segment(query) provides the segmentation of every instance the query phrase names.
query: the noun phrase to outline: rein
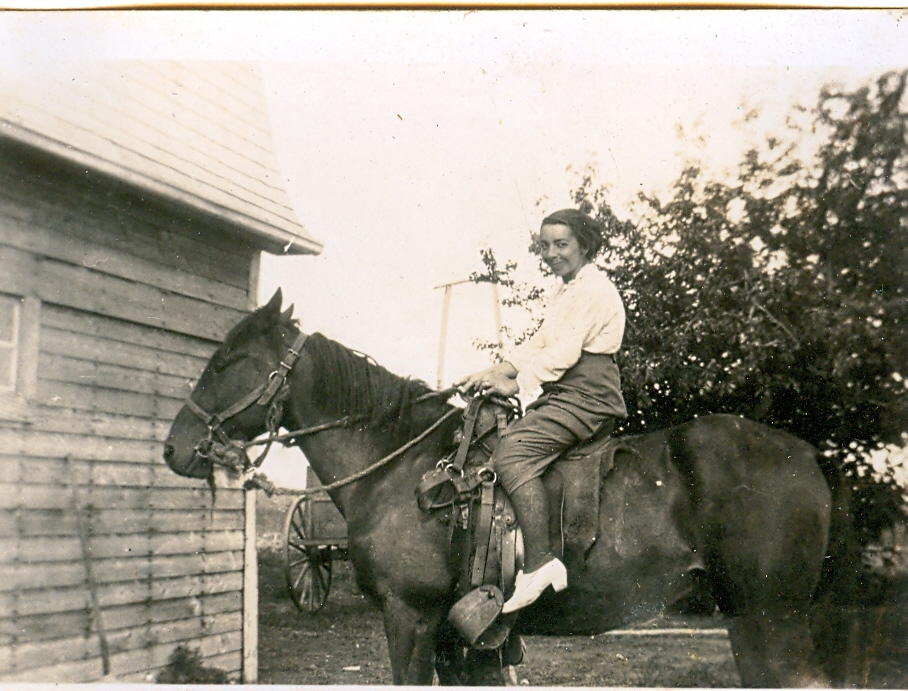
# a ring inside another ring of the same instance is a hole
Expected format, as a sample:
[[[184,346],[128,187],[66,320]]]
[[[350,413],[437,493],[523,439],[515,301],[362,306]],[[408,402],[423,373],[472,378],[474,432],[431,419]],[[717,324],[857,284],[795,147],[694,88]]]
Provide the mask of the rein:
[[[290,392],[287,377],[298,360],[308,335],[301,331],[276,370],[270,373],[267,382],[259,386],[239,401],[220,413],[210,415],[190,397],[185,400],[186,405],[208,428],[208,436],[196,445],[194,452],[213,463],[247,474],[261,466],[272,444],[276,442],[286,446],[292,445],[297,439],[331,429],[344,428],[363,420],[366,416],[350,416],[282,434],[277,433],[284,410],[284,404]],[[266,420],[267,438],[244,442],[230,438],[222,427],[225,422],[254,405],[269,406]],[[416,437],[383,458],[359,472],[328,485],[301,491],[302,496],[328,491],[350,484],[368,475],[397,458],[431,434],[449,418],[462,411],[455,407],[448,411]],[[448,397],[459,390],[456,386],[440,391],[426,393],[416,399],[416,403],[435,398]],[[249,448],[261,445],[266,446],[256,460],[250,462],[245,452]]]
[[[423,440],[449,418],[462,411],[455,407],[448,411],[420,434],[390,454],[364,469],[352,475],[327,485],[323,485],[316,488],[294,491],[294,495],[307,496],[336,489],[350,484],[363,478],[395,459]]]

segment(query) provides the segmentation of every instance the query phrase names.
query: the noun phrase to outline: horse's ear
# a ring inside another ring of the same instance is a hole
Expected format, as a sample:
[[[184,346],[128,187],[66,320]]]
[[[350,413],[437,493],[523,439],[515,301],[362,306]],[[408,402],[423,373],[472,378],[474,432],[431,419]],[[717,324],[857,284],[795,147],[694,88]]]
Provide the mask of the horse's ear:
[[[282,301],[282,293],[281,288],[278,288],[273,296],[269,301],[262,309],[262,313],[267,315],[280,313]]]
[[[281,322],[286,323],[291,321],[294,307],[292,304],[291,306],[281,313]]]

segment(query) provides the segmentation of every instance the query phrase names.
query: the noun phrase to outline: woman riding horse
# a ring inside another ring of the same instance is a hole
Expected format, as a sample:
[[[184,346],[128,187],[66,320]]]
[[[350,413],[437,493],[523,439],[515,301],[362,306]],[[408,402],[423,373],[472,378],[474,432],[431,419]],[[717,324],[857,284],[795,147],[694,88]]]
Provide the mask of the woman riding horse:
[[[523,532],[525,551],[524,569],[517,576],[514,595],[504,604],[503,613],[513,612],[534,603],[550,584],[557,591],[567,588],[567,572],[563,563],[551,553],[548,530],[548,502],[541,475],[565,450],[600,433],[611,434],[617,418],[627,417],[615,356],[621,345],[625,324],[625,312],[619,293],[610,279],[591,262],[603,244],[603,225],[576,209],[564,209],[544,218],[537,242],[538,253],[561,281],[548,301],[545,317],[538,331],[500,363],[469,376],[457,384],[465,391],[477,389],[510,396],[542,387],[543,395],[528,407],[526,415],[508,427],[490,461],[511,499]]]
[[[595,635],[659,613],[685,590],[693,571],[704,570],[710,593],[727,619],[730,642],[744,687],[824,686],[830,683],[813,654],[810,614],[818,586],[841,567],[847,518],[847,482],[826,483],[816,448],[790,435],[734,415],[712,415],[665,430],[623,438],[630,451],[620,453],[601,488],[594,540],[571,566],[571,589],[522,610],[514,631],[529,635]],[[269,303],[238,322],[209,361],[185,406],[178,412],[163,448],[166,463],[180,475],[211,480],[215,464],[231,465],[264,432],[277,441],[279,426],[288,430],[343,513],[348,529],[349,555],[362,591],[381,607],[395,684],[431,684],[434,671],[442,683],[502,683],[500,651],[468,649],[446,619],[455,600],[458,575],[451,565],[451,524],[426,516],[413,497],[420,478],[456,451],[455,432],[462,413],[419,382],[402,378],[320,334],[301,334],[289,311],[281,312],[280,290]],[[548,386],[547,401],[527,414],[530,421],[547,413],[587,436],[583,423],[609,424],[584,406],[604,406],[610,390],[618,403],[617,371],[578,382],[570,373],[607,359],[604,354],[585,353]],[[597,281],[595,268],[574,259],[579,268],[561,290],[582,287],[588,276]],[[508,445],[535,433],[512,429]],[[546,256],[569,255],[570,239],[561,250],[547,249]],[[587,260],[592,247],[572,232]],[[546,330],[558,319],[557,301],[552,306]],[[487,379],[514,379],[501,368]],[[535,341],[545,351],[547,334],[544,330]],[[545,231],[552,245],[559,229]]]

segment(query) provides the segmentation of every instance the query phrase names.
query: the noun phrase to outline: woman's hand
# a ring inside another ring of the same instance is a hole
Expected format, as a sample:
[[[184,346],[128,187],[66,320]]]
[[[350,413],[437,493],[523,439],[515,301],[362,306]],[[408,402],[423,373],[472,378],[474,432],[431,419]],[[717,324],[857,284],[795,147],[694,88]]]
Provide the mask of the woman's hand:
[[[520,389],[516,382],[517,370],[508,362],[502,362],[468,376],[456,384],[462,392],[467,393],[474,391],[484,393],[488,392],[497,393],[503,396],[508,397],[516,395]]]

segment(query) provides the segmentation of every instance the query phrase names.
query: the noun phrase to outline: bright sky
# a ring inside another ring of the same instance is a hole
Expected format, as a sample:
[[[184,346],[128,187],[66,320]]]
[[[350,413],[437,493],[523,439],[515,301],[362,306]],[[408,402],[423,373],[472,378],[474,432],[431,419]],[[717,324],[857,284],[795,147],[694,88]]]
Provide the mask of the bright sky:
[[[887,69],[908,69],[908,17],[897,11],[507,11],[465,12],[155,12],[0,15],[0,64],[60,58],[252,59],[261,62],[278,156],[298,218],[326,247],[320,257],[264,257],[260,298],[264,303],[279,285],[307,331],[318,331],[371,355],[394,372],[436,383],[442,310],[442,283],[461,280],[480,267],[479,249],[486,246],[530,264],[523,253],[544,214],[570,205],[569,193],[589,165],[612,190],[615,207],[623,209],[638,191],[660,191],[676,177],[686,156],[695,155],[719,173],[736,163],[748,143],[781,126],[792,103],[814,104],[820,85],[833,79],[854,86]],[[493,302],[489,287],[455,286],[442,382],[446,385],[486,362],[470,345],[475,337],[494,338]],[[762,118],[744,123],[744,114],[755,107]]]
[[[321,257],[264,261],[262,300],[279,284],[295,303],[307,329],[320,330],[372,356],[396,372],[436,382],[442,305],[441,283],[463,279],[479,266],[479,248],[490,244],[506,256],[521,257],[543,215],[570,204],[569,192],[589,165],[596,166],[598,180],[610,184],[620,207],[638,192],[660,190],[676,178],[685,153],[695,153],[718,170],[734,164],[760,127],[777,127],[796,99],[812,105],[822,83],[835,78],[851,83],[890,67],[908,67],[908,23],[889,13],[769,12],[515,12],[291,15],[281,22],[280,40],[266,51],[287,61],[265,63],[272,121],[284,172],[301,221],[326,245]],[[442,384],[446,384],[486,362],[470,345],[474,337],[494,338],[492,297],[489,287],[454,287]],[[759,108],[765,122],[742,125],[745,111]]]

